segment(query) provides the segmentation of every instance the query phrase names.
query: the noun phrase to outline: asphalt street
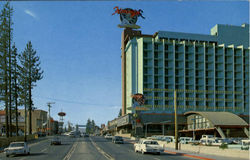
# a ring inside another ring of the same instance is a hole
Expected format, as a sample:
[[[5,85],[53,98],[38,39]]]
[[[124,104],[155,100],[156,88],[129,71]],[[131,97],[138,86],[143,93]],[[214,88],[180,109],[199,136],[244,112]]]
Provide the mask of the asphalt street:
[[[147,154],[135,153],[134,150],[133,144],[126,140],[124,144],[115,144],[108,140],[103,137],[97,136],[73,138],[66,136],[60,136],[62,143],[61,145],[50,145],[51,137],[45,139],[31,144],[29,144],[30,150],[30,155],[20,155],[8,157],[5,157],[5,153],[0,153],[0,160],[10,160],[14,159],[23,160],[167,160],[165,159],[172,160],[185,160],[198,159],[196,158],[192,158],[176,154],[176,155],[168,153],[162,153],[161,155]]]

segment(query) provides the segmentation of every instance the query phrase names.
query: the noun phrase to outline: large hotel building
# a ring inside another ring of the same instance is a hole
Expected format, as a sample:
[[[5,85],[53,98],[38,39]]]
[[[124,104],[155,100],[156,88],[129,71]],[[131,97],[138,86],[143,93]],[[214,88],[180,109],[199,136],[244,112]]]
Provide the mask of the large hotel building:
[[[245,24],[241,26],[221,25],[217,25],[211,29],[211,35],[206,35],[185,33],[160,31],[151,37],[143,36],[136,36],[128,41],[125,48],[126,56],[126,106],[124,106],[125,113],[131,113],[132,101],[131,95],[137,93],[142,93],[146,96],[145,112],[168,112],[172,113],[174,109],[174,89],[177,93],[177,102],[178,110],[181,114],[187,111],[227,111],[239,114],[249,114],[249,25]]]
[[[227,129],[231,128],[234,134],[232,127],[241,128],[245,128],[245,133],[249,134],[247,129],[249,125],[249,90],[250,83],[249,64],[250,60],[249,53],[249,24],[244,24],[240,26],[225,25],[217,24],[211,30],[211,35],[187,33],[163,31],[159,31],[152,35],[145,35],[138,31],[130,29],[124,29],[122,36],[122,110],[123,116],[136,113],[140,119],[138,122],[142,124],[141,131],[134,131],[143,133],[147,124],[151,124],[151,128],[152,134],[161,132],[161,125],[165,120],[165,125],[163,132],[169,130],[169,134],[173,133],[173,127],[170,125],[174,123],[174,91],[176,91],[177,109],[180,128],[184,133],[189,133],[190,128],[192,130],[193,122],[196,123],[196,129],[209,129],[216,130],[219,135],[223,135],[223,127]],[[141,92],[146,98],[145,105],[141,106],[137,106],[133,105],[131,95]],[[212,121],[218,117],[218,121]],[[151,131],[149,126],[148,132]],[[197,120],[193,121],[194,117]]]

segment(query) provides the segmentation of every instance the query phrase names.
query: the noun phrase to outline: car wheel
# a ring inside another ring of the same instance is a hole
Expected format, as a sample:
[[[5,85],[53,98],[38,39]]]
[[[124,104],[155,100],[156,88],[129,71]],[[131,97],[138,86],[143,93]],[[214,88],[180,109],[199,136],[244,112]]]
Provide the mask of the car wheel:
[[[158,152],[156,153],[159,155],[162,153]]]
[[[29,152],[26,154],[30,155],[30,152]]]
[[[7,155],[6,153],[6,157],[9,157],[8,153]]]

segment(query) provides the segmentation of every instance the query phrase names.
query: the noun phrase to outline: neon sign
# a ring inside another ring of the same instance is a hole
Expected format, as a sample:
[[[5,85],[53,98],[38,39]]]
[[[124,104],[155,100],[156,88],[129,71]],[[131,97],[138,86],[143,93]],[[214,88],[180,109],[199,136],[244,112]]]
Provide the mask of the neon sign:
[[[120,14],[120,18],[121,24],[118,25],[118,27],[123,28],[132,28],[136,29],[140,28],[140,26],[136,25],[137,19],[138,17],[142,17],[144,20],[145,18],[146,17],[142,16],[143,11],[141,9],[137,10],[135,10],[128,8],[123,9],[116,6],[117,7],[114,7],[115,12],[111,15]]]

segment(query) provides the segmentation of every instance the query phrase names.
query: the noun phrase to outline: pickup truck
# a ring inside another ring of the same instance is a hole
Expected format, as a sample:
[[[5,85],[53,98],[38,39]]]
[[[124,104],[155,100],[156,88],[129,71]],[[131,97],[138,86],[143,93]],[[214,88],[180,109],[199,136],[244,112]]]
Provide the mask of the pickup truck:
[[[134,144],[134,148],[135,152],[141,152],[142,154],[147,153],[154,153],[159,154],[163,152],[164,152],[164,150],[162,146],[158,144],[158,142],[153,140],[143,139],[145,140],[140,140],[139,142]]]

